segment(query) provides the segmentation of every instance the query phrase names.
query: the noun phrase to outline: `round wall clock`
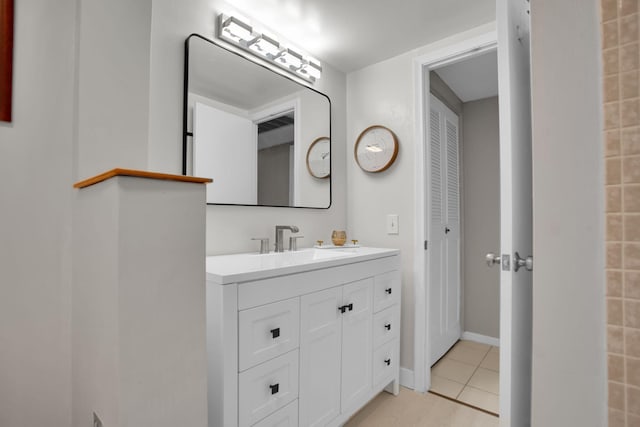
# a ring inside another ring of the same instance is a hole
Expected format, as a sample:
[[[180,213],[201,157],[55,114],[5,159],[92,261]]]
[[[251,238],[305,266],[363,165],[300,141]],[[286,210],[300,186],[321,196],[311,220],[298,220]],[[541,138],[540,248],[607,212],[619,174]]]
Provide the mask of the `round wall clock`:
[[[320,137],[313,141],[309,147],[306,158],[306,162],[309,173],[316,178],[323,179],[330,177],[330,139],[327,137]]]
[[[396,158],[398,153],[398,141],[396,135],[389,129],[383,126],[375,125],[367,128],[360,134],[356,142],[354,150],[354,155],[357,163],[364,171],[374,173],[383,171],[387,169],[392,165]]]

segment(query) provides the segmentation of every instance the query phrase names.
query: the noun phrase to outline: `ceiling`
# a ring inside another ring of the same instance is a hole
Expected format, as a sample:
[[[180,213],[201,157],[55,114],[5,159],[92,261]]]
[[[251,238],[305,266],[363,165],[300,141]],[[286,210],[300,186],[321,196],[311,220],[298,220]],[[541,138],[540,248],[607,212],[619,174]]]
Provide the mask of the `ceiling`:
[[[446,84],[454,91],[461,101],[466,102],[482,99],[498,95],[498,82],[497,53],[494,49],[494,51],[440,68],[435,71]]]
[[[348,73],[457,33],[491,22],[495,20],[495,0],[225,0],[230,9],[223,11],[250,20],[253,26],[263,32],[271,33],[294,44],[298,48],[341,71]]]

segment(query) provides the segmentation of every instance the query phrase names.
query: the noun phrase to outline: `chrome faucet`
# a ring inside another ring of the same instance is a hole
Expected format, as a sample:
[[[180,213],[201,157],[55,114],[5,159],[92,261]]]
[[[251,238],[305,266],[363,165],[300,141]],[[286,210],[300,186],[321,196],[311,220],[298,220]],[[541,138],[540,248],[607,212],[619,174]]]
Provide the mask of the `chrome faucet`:
[[[276,227],[275,250],[275,252],[284,252],[283,242],[284,236],[283,238],[283,233],[285,229],[289,230],[293,233],[297,233],[299,231],[298,227],[294,226],[277,225]]]

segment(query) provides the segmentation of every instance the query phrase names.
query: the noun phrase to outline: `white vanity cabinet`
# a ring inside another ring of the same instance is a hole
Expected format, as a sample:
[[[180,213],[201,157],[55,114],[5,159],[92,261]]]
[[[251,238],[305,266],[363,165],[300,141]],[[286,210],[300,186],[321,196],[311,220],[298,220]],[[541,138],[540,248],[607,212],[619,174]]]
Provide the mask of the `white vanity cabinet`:
[[[400,263],[398,250],[367,248],[359,248],[354,251],[337,254],[333,259],[330,252],[322,252],[299,263],[291,262],[291,256],[278,265],[280,254],[258,255],[251,254],[211,257],[207,258],[207,336],[209,427],[252,426],[340,426],[384,388],[397,395],[399,384]],[[237,260],[238,257],[256,257]]]

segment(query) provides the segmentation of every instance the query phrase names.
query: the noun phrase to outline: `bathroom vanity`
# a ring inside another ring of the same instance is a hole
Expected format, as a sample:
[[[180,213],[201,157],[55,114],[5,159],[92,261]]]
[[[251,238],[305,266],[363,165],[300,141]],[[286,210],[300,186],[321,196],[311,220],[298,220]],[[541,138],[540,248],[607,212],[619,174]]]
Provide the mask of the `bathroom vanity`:
[[[401,278],[399,250],[371,248],[348,249],[306,249],[294,252],[213,256],[206,260],[206,288],[209,427],[248,426],[340,426],[383,389],[396,394],[399,390],[399,343]]]

